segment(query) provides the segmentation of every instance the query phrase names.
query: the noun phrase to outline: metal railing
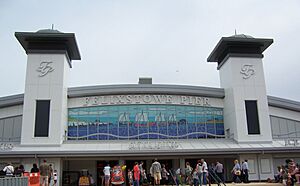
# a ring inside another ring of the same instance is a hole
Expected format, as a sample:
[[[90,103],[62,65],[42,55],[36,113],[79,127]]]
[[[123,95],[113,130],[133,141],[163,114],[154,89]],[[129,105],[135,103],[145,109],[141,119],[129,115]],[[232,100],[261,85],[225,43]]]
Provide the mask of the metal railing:
[[[28,186],[28,177],[2,177],[4,178],[0,178],[0,186]]]
[[[20,142],[21,141],[21,137],[0,137],[0,142]]]
[[[273,134],[273,139],[287,139],[289,138],[300,139],[300,130],[296,131],[294,131],[282,134]]]

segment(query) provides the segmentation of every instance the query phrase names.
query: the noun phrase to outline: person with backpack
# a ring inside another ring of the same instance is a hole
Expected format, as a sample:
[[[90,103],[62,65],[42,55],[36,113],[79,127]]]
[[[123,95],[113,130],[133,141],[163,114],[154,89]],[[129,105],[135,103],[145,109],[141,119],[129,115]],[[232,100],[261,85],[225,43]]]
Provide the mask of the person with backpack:
[[[8,163],[7,166],[4,167],[3,172],[5,172],[5,175],[9,177],[13,176],[14,172],[14,168],[11,163]]]
[[[191,167],[189,162],[186,162],[185,174],[186,178],[185,177],[186,184],[191,185],[192,183],[192,174],[193,168]]]
[[[155,162],[153,162],[151,167],[150,170],[151,175],[154,177],[154,181],[156,185],[160,185],[160,180],[162,179],[161,174],[161,169],[162,171],[161,165],[157,160],[156,158],[154,161]]]

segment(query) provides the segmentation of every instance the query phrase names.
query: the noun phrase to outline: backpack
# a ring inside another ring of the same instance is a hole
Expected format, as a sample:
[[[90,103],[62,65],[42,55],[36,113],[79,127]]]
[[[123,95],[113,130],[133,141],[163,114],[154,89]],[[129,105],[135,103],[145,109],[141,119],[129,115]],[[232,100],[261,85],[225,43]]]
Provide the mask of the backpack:
[[[154,162],[152,165],[152,169],[153,173],[156,173],[161,172],[161,167],[159,163],[158,162]]]
[[[190,166],[185,169],[186,173],[186,175],[190,176],[192,172],[192,168]]]

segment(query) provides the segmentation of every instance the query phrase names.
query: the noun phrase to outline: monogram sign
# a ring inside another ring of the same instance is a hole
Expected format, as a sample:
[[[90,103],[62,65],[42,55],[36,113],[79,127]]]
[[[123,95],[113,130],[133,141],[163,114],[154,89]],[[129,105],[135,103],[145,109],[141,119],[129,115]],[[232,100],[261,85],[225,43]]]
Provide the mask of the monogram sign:
[[[251,77],[251,76],[255,74],[255,72],[254,65],[248,64],[244,64],[241,69],[240,73],[243,75],[243,79],[247,79]]]
[[[44,61],[42,63],[41,61],[39,68],[38,66],[37,70],[39,73],[39,75],[37,76],[42,77],[55,70],[54,69],[52,66],[52,62],[48,62]]]

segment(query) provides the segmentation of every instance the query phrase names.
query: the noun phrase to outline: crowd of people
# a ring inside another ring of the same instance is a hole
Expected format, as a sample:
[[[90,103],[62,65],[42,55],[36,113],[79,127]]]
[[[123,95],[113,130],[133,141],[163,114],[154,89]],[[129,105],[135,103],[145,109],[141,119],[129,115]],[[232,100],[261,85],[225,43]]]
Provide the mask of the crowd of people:
[[[180,185],[184,184],[194,186],[199,186],[215,183],[225,182],[224,175],[224,169],[223,164],[218,161],[209,165],[208,165],[204,159],[198,160],[196,164],[193,166],[187,161],[184,169],[179,168],[177,169],[168,169],[165,164],[161,164],[156,158],[151,165],[149,172],[147,173],[144,167],[144,163],[142,160],[140,163],[136,162],[132,168],[133,169],[127,168],[127,175],[125,175],[126,165],[121,166],[124,175],[123,176],[127,178],[127,183],[131,186],[138,186],[144,183],[150,183],[156,185],[166,185],[171,184]],[[274,182],[279,182],[289,186],[293,186],[296,182],[300,184],[300,171],[299,164],[296,164],[293,159],[287,159],[285,165],[277,166],[277,174],[273,177],[275,178]],[[30,171],[32,173],[40,173],[40,184],[43,186],[56,186],[58,177],[57,171],[53,169],[51,164],[48,164],[45,159],[42,164],[38,167],[36,163],[34,163]],[[236,183],[249,183],[249,171],[248,160],[244,160],[240,164],[238,160],[234,160],[234,164],[231,171],[233,179],[232,181]],[[23,164],[15,167],[10,163],[8,163],[1,172],[8,177],[16,176],[19,177],[24,176],[25,170]],[[103,169],[105,186],[109,186],[111,179],[111,168],[108,163]],[[94,185],[95,182],[89,178],[89,185]],[[93,177],[89,175],[88,177]]]
[[[57,184],[58,176],[57,174],[57,170],[53,170],[52,165],[53,164],[48,164],[46,160],[43,160],[43,163],[38,167],[36,163],[33,163],[33,165],[30,171],[30,173],[39,173],[40,175],[40,182],[41,186],[56,186]],[[7,177],[14,177],[12,176],[20,177],[25,176],[25,173],[28,173],[22,164],[16,167],[14,167],[11,163],[7,163],[7,164],[2,171],[3,175],[4,175]]]
[[[209,166],[204,159],[199,160],[194,167],[187,161],[184,169],[179,168],[174,170],[175,169],[168,169],[166,165],[161,163],[155,158],[149,170],[148,174],[147,174],[142,161],[140,163],[136,162],[132,168],[127,168],[127,183],[131,186],[139,186],[143,184],[164,185],[170,185],[168,184],[177,185],[182,185],[184,184],[189,185],[200,186],[209,184],[215,182],[224,182],[224,171],[223,164],[217,161],[217,162]],[[111,169],[109,165],[106,165],[103,170],[105,182],[105,186],[109,186],[111,178]],[[126,164],[121,167],[125,175]]]
[[[296,183],[300,184],[300,169],[299,164],[298,164],[292,159],[287,159],[285,162],[286,164],[277,167],[277,172],[274,176],[275,180],[275,182],[283,183],[283,184],[288,186],[292,186]]]

